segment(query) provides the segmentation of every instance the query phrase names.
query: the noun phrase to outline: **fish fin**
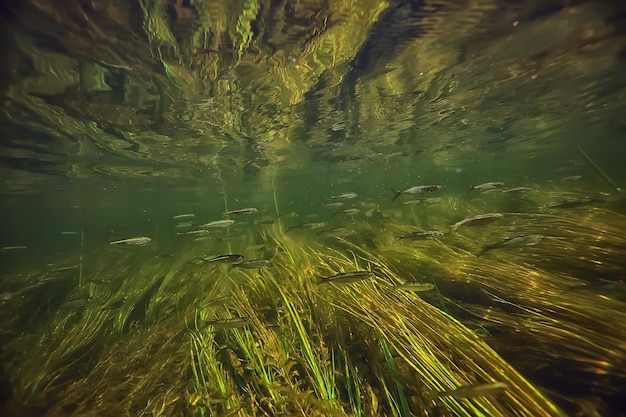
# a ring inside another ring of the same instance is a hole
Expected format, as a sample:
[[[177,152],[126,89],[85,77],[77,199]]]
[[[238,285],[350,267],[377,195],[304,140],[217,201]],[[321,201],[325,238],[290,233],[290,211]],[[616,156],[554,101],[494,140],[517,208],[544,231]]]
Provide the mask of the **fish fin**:
[[[392,201],[394,201],[401,195],[401,191],[396,191],[395,189],[391,188],[391,190],[394,194],[394,198],[393,196]]]
[[[479,257],[486,253],[487,252],[495,248],[494,247],[494,246],[489,245],[484,247],[483,247],[481,251],[476,254],[477,257]]]
[[[427,391],[425,400],[428,402],[436,402],[440,397],[440,392],[434,389]]]

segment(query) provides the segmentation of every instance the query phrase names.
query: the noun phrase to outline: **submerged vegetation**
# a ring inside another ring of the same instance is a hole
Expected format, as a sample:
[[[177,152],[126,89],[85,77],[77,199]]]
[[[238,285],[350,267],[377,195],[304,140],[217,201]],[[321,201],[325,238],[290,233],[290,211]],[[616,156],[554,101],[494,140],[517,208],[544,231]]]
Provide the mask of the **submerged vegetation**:
[[[623,282],[617,280],[625,249],[623,199],[614,197],[610,206],[588,205],[572,209],[550,209],[550,202],[563,196],[536,188],[523,195],[524,202],[546,210],[504,212],[498,222],[453,231],[459,205],[467,212],[480,212],[489,198],[507,198],[507,194],[443,198],[434,214],[432,207],[392,203],[397,208],[377,209],[376,215],[362,218],[329,216],[328,221],[355,232],[347,235],[321,235],[309,228],[286,231],[277,221],[246,222],[239,237],[221,228],[215,235],[193,239],[158,234],[164,248],[170,238],[177,241],[167,253],[155,253],[151,245],[109,246],[97,254],[86,254],[81,286],[72,259],[39,271],[9,277],[4,283],[16,292],[2,304],[5,369],[14,388],[6,409],[16,415],[132,415],[203,415],[470,416],[559,416],[593,409],[599,415],[612,407],[626,381]],[[539,244],[503,249],[478,256],[482,247],[504,236],[540,234],[546,237]],[[434,240],[397,240],[406,231],[424,229],[434,224],[449,226]],[[234,264],[196,261],[226,251],[240,253]],[[244,257],[253,267],[237,267]],[[489,201],[492,209],[504,202]],[[175,216],[186,221],[194,216]]]

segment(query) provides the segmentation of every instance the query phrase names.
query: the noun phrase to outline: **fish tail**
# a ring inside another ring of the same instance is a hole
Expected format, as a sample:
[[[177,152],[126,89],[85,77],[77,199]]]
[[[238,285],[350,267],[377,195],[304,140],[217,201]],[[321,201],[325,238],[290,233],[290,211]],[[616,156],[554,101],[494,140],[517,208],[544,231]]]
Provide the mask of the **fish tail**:
[[[393,196],[392,201],[394,201],[401,195],[401,191],[396,191],[395,189],[391,188],[391,190],[394,194],[394,198]]]
[[[493,246],[488,246],[490,245],[486,246],[479,252],[475,255],[478,257],[482,256],[485,253],[493,249],[495,247]]]
[[[426,400],[429,402],[433,402],[438,400],[440,396],[440,392],[436,390],[429,390],[426,395]]]
[[[475,188],[474,186],[469,186],[469,189],[466,194],[468,194],[472,192]]]

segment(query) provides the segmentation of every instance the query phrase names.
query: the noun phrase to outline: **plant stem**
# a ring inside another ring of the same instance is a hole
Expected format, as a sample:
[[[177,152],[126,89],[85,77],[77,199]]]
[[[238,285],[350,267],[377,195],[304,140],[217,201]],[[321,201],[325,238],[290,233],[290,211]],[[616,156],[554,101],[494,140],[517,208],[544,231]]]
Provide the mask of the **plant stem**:
[[[272,183],[273,196],[276,214],[280,232],[282,233],[283,231],[278,205],[276,190],[275,181],[275,169],[272,173],[271,183]]]
[[[82,224],[81,227],[81,242],[80,246],[79,267],[79,287],[82,287],[83,266],[83,258],[84,238],[84,224]]]
[[[160,224],[161,223],[157,222],[155,230],[154,240],[153,251],[156,255],[157,249],[157,242],[159,230]]]
[[[623,190],[604,172],[590,157],[579,145],[578,149],[580,152],[587,160],[592,166],[610,185],[615,188],[618,192],[623,193]]]

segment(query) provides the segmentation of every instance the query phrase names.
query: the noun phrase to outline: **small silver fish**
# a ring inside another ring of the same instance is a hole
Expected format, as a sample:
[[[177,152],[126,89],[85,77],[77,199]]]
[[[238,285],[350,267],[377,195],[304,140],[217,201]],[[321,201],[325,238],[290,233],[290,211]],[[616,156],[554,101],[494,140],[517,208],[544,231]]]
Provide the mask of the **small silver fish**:
[[[219,220],[210,222],[200,226],[198,227],[202,228],[221,228],[228,227],[235,223],[235,221],[231,219],[226,219],[224,220]]]
[[[409,284],[397,285],[393,286],[394,291],[395,290],[408,291],[417,292],[424,292],[433,290],[435,287],[435,285],[431,283],[413,283]]]
[[[322,278],[321,283],[346,283],[359,281],[374,277],[375,275],[372,271],[354,271],[352,272],[342,273],[329,277]]]
[[[2,291],[4,292],[0,293],[0,301],[8,301],[12,299],[18,294],[17,292],[9,291]]]
[[[227,211],[223,214],[227,216],[232,215],[250,215],[258,212],[258,209],[253,207],[248,207],[250,208],[245,208]]]
[[[288,232],[295,229],[315,229],[325,227],[327,223],[323,222],[317,222],[313,223],[305,223],[289,227],[286,231]]]
[[[595,198],[591,198],[583,197],[585,198],[565,200],[553,205],[552,205],[547,208],[574,208],[581,207],[598,202],[601,202],[601,200]]]
[[[482,191],[492,190],[495,189],[500,188],[505,185],[504,184],[503,182],[488,182],[473,186],[470,186],[468,193],[475,190]]]
[[[497,394],[510,389],[510,387],[507,383],[495,382],[497,383],[478,384],[462,386],[454,390],[449,391],[439,392],[435,395],[439,397],[470,398]]]
[[[345,228],[332,228],[330,229],[322,230],[316,234],[319,236],[340,237],[346,237],[354,234],[357,233],[353,230]]]
[[[124,239],[121,240],[110,242],[109,245],[144,245],[149,243],[153,240],[152,239],[148,237],[138,237],[134,238]]]
[[[65,271],[70,270],[77,269],[81,266],[78,264],[74,264],[76,265],[71,265],[63,267],[56,268],[54,271]]]
[[[334,199],[353,199],[359,196],[356,193],[352,192],[347,192],[349,193],[345,193],[338,195],[332,196],[329,198]]]
[[[530,191],[532,191],[532,188],[528,187],[515,187],[517,188],[506,189],[501,192],[504,193],[524,193]]]
[[[235,328],[242,327],[249,324],[252,320],[252,317],[243,316],[241,317],[237,317],[221,319],[217,319],[208,321],[205,321],[206,324],[213,327],[221,329],[230,329]]]
[[[431,240],[443,236],[444,232],[439,231],[435,230],[428,230],[426,231],[418,231],[398,236],[398,240],[406,239],[421,240]]]
[[[195,216],[195,214],[180,214],[182,215],[177,215],[173,216],[173,219],[176,220],[190,220],[194,218]]]
[[[57,307],[60,309],[73,309],[80,308],[85,306],[90,302],[91,298],[92,297],[86,297],[82,298],[74,299],[66,301]]]
[[[620,296],[622,299],[626,292],[626,284],[622,282],[598,282],[600,283],[584,284],[585,285],[570,286],[566,291],[580,291],[589,292],[597,294],[601,294],[609,297],[616,296]]]
[[[414,200],[412,200],[406,201],[401,204],[405,205],[415,205],[420,204],[424,202],[424,200],[418,199]]]
[[[334,202],[332,203],[328,203],[323,205],[323,207],[328,208],[338,208],[343,206],[345,204],[342,202]]]
[[[280,217],[292,218],[299,217],[299,214],[295,212],[290,212],[282,214],[278,217]]]
[[[175,229],[183,229],[188,228],[193,226],[193,223],[190,221],[186,221],[188,222],[182,222],[175,225]]]
[[[210,258],[206,257],[200,258],[206,263],[229,263],[233,264],[240,263],[244,258],[244,256],[237,254],[225,254]]]
[[[257,250],[264,249],[267,245],[264,243],[259,243],[261,244],[253,245],[246,248],[249,250]]]
[[[456,231],[459,227],[464,226],[476,226],[488,224],[500,219],[504,216],[500,213],[484,213],[486,214],[481,214],[470,216],[452,225],[452,232]]]
[[[0,251],[10,251],[19,250],[23,250],[29,248],[26,246],[7,246],[0,248]]]
[[[198,230],[194,230],[180,233],[175,234],[178,236],[188,236],[199,237],[204,236],[208,236],[212,233],[208,230],[202,229]]]
[[[528,235],[520,236],[509,239],[490,245],[485,246],[481,252],[476,255],[479,256],[490,250],[501,248],[517,248],[536,245],[542,242],[545,238],[545,236],[532,234]]]
[[[53,282],[58,282],[66,280],[73,279],[73,277],[71,276],[45,276],[37,279],[36,278],[36,282],[41,284],[45,284]]]
[[[426,185],[414,186],[407,189],[401,191],[397,191],[392,188],[391,190],[394,194],[392,201],[394,201],[402,195],[417,195],[434,192],[439,190],[443,187],[440,185],[434,185]]]
[[[352,216],[358,214],[360,211],[360,209],[356,208],[349,208],[344,210],[343,210],[333,213],[332,217],[333,216],[340,215]]]

